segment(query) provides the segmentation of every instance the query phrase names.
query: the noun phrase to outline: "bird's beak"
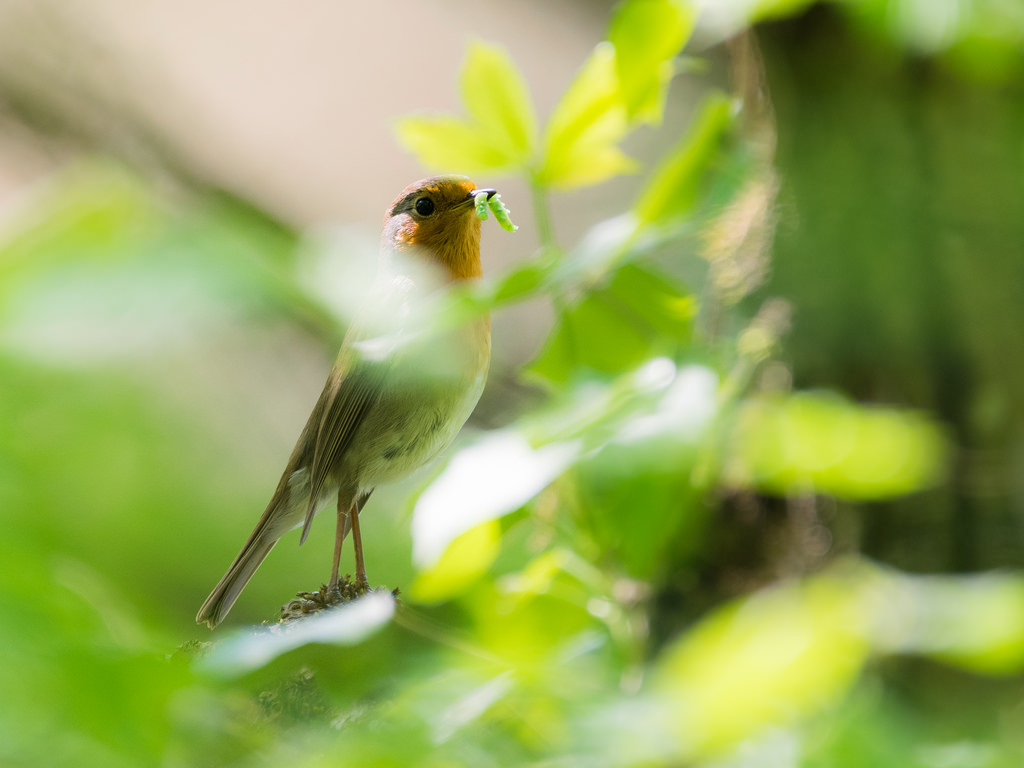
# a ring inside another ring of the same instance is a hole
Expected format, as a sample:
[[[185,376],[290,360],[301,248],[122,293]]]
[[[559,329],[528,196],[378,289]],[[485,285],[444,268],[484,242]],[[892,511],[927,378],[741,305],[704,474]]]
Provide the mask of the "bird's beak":
[[[487,188],[485,189],[476,189],[468,193],[468,194],[463,204],[466,205],[471,206],[475,205],[477,196],[483,194],[485,194],[488,200],[497,194],[497,189]]]

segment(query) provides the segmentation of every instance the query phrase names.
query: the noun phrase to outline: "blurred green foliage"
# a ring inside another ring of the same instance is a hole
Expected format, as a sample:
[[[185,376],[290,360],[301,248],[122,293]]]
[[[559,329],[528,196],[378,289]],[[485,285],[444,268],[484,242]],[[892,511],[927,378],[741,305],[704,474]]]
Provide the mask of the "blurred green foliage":
[[[867,45],[828,14],[817,13],[798,26],[766,28],[763,41],[779,125],[779,164],[787,170],[780,201],[799,212],[799,222],[780,227],[768,291],[791,298],[797,320],[785,348],[797,384],[836,387],[862,400],[910,405],[940,416],[961,448],[951,468],[954,484],[929,497],[927,510],[911,499],[868,517],[865,539],[870,552],[906,567],[931,570],[1024,566],[1019,465],[1024,427],[1024,371],[1013,351],[1024,316],[1019,298],[1024,290],[1024,226],[1018,213],[1024,203],[1024,166],[1019,129],[1024,123],[1020,71],[995,83],[965,78],[951,60],[903,62],[897,51]],[[869,102],[857,99],[865,91],[873,94]]]
[[[1013,345],[960,318],[935,327],[917,324],[937,294],[978,313],[987,277],[965,266],[969,233],[990,232],[999,311],[1013,311],[1020,148],[1014,111],[951,80],[926,93],[922,109],[939,164],[955,179],[908,190],[905,159],[916,130],[903,128],[905,54],[843,36],[875,78],[834,88],[837,75],[814,57],[849,55],[785,44],[807,20],[771,27],[767,72],[778,93],[782,209],[796,199],[800,222],[783,222],[771,292],[792,299],[797,311],[790,341],[781,304],[750,295],[764,271],[752,233],[767,230],[776,186],[766,151],[765,111],[748,88],[709,94],[688,131],[647,175],[640,195],[570,248],[555,240],[548,196],[639,169],[620,146],[629,133],[661,122],[677,57],[696,27],[694,7],[677,0],[626,0],[546,123],[539,124],[524,79],[500,48],[471,44],[460,77],[465,116],[413,116],[398,123],[399,140],[428,166],[485,174],[517,173],[529,182],[540,241],[532,257],[447,301],[438,323],[531,297],[548,297],[557,311],[551,334],[526,373],[543,395],[509,425],[465,440],[417,497],[410,518],[378,508],[366,520],[368,555],[377,573],[404,585],[398,601],[385,592],[290,626],[199,631],[190,617],[263,501],[278,456],[264,456],[239,371],[238,334],[311,340],[326,351],[338,341],[336,314],[301,277],[312,253],[299,234],[223,194],[168,195],[99,160],[71,165],[4,226],[0,254],[0,763],[13,766],[436,765],[1018,766],[1024,754],[1020,674],[1024,665],[1024,577],[1018,572],[917,576],[867,561],[842,533],[860,518],[856,502],[934,498],[958,486],[962,448],[1020,428],[1014,391],[998,379]],[[1013,146],[1015,170],[993,175],[1005,203],[991,211],[970,199],[991,180],[949,158],[965,149],[964,99],[1000,120],[992,147]],[[718,544],[751,531],[729,520],[769,518],[773,503],[782,506],[796,533],[760,577],[752,578]],[[309,585],[316,553],[282,545],[268,563],[286,594],[257,577],[246,595],[266,609]],[[927,252],[955,275],[937,290],[931,264],[895,260],[933,223],[955,209],[961,238],[926,237]],[[979,360],[959,358],[960,377],[947,380],[917,357],[952,340]],[[988,18],[972,11],[944,50],[962,57]],[[865,114],[876,118],[870,150],[853,151],[845,128]],[[798,386],[832,386],[888,406],[864,406],[825,391],[790,391],[789,356]],[[962,377],[992,370],[969,402],[948,410]],[[807,3],[763,3],[739,22],[787,16]],[[222,401],[204,391],[210,367],[230,384]],[[812,530],[834,537],[833,556],[812,555]],[[843,7],[857,18],[873,19],[866,2]],[[194,360],[197,339],[225,338]],[[826,520],[829,499],[839,499],[842,519]]]

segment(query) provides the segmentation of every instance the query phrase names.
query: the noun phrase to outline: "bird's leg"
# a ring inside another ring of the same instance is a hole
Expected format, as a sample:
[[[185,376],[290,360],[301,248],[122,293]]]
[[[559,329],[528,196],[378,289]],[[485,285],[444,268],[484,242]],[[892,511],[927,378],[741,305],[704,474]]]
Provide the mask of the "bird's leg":
[[[343,495],[339,493],[337,505],[337,516],[336,533],[332,568],[330,580],[328,586],[328,594],[333,594],[338,589],[339,577],[339,569],[342,546],[346,533],[346,526],[348,514],[348,501],[343,499]]]
[[[356,566],[355,583],[357,587],[364,587],[368,584],[366,574],[362,548],[361,536],[358,519],[359,513],[362,505],[358,501],[352,505],[350,515]]]

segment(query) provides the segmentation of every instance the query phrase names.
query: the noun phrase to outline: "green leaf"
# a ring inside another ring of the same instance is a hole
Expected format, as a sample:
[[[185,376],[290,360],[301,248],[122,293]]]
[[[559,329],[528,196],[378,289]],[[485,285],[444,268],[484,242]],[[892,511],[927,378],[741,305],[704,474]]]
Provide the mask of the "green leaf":
[[[534,260],[517,264],[511,269],[495,284],[490,299],[495,305],[518,299],[523,299],[541,292],[546,286],[552,270],[550,262],[543,260]]]
[[[860,583],[833,576],[816,578],[804,585],[764,591],[714,612],[665,651],[652,676],[653,687],[670,722],[686,724],[673,730],[684,754],[715,754],[775,726],[784,726],[836,699],[853,684],[870,654]]]
[[[708,8],[708,16],[714,15],[714,21],[702,24],[703,37],[717,43],[727,40],[762,22],[795,17],[817,2],[817,0],[723,0],[713,3],[701,2],[700,5]],[[901,11],[894,12],[894,7],[907,0],[869,0],[851,4],[854,13],[863,18],[865,8],[874,7],[879,9],[878,16],[884,21],[888,20],[887,27],[893,27],[891,19],[894,15],[902,15]]]
[[[706,187],[703,183],[708,172],[720,158],[722,145],[732,124],[732,104],[725,95],[715,95],[708,99],[689,131],[656,172],[634,207],[639,226],[663,225],[690,215],[699,201],[701,191]]]
[[[200,662],[200,668],[219,676],[233,677],[264,666],[282,654],[311,643],[325,643],[344,646],[356,645],[375,634],[391,621],[395,608],[395,599],[386,589],[378,589],[350,602],[323,611],[313,616],[284,625],[272,625],[268,629],[254,632],[249,628],[238,631],[216,645]]]
[[[537,125],[525,81],[506,54],[499,48],[481,43],[473,43],[468,50],[461,73],[461,95],[468,114],[468,119],[446,114],[409,116],[400,119],[395,127],[398,141],[416,156],[423,165],[436,170],[465,172],[506,171],[528,165],[534,153],[537,141]]]
[[[914,576],[884,572],[871,584],[877,595],[878,617],[873,623],[877,636],[876,643],[891,653],[920,653],[979,674],[996,675],[1018,675],[1024,667],[1024,581],[1019,574],[984,573],[956,576]]]
[[[660,123],[663,113],[667,88],[674,72],[672,59],[677,56],[692,33],[697,15],[691,4],[682,0],[626,0],[617,10],[610,25],[609,40],[616,48],[616,69],[622,98],[629,118],[633,121]]]
[[[467,530],[451,541],[438,561],[428,568],[420,572],[406,593],[412,601],[431,604],[443,602],[462,593],[480,579],[488,570],[498,555],[500,548],[501,525],[495,518]]]
[[[413,559],[418,566],[425,569],[434,566],[454,539],[479,525],[515,511],[541,491],[578,457],[579,445],[574,442],[551,443],[535,448],[521,432],[513,427],[489,432],[479,440],[456,453],[442,472],[420,496],[414,508],[412,521]]]
[[[463,119],[449,115],[421,115],[401,118],[396,125],[396,133],[399,143],[415,155],[421,164],[428,168],[439,171],[459,170],[468,173],[501,169],[507,165],[507,157],[483,135]]]
[[[628,116],[620,94],[615,62],[615,48],[607,42],[596,47],[557,106],[548,123],[544,143],[544,157],[539,176],[540,181],[554,187],[569,188],[594,184],[621,173],[632,171],[636,164],[616,146],[629,130]]]
[[[671,356],[679,346],[689,340],[696,309],[694,298],[664,278],[636,265],[627,265],[618,270],[608,286],[590,292],[580,302],[564,310],[545,348],[529,369],[552,383],[564,384],[582,371],[605,374],[617,374],[635,367],[650,358],[665,354]]]
[[[775,494],[824,493],[847,499],[871,500],[902,495],[935,485],[944,473],[947,456],[947,444],[939,427],[926,417],[909,411],[857,406],[834,396],[803,392],[789,397],[762,397],[749,400],[742,406],[733,437],[733,454],[726,479],[733,484]]]
[[[537,143],[537,123],[527,86],[521,74],[504,51],[498,47],[475,42],[470,45],[461,74],[461,92],[463,101],[470,116],[470,123],[502,157],[506,166],[526,165],[529,161]]]

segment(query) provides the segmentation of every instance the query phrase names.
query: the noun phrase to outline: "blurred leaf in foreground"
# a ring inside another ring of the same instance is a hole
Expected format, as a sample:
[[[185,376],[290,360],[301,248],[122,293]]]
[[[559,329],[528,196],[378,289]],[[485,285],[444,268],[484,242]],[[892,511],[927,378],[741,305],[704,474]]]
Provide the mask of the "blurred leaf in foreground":
[[[417,575],[416,579],[405,593],[413,601],[429,603],[441,602],[463,592],[484,575],[499,553],[501,528],[497,520],[493,519],[484,522],[458,535],[446,548],[438,561]]]
[[[246,310],[279,309],[325,326],[329,324],[322,306],[296,287],[293,269],[298,237],[290,229],[235,198],[211,192],[182,202],[161,198],[138,177],[117,165],[91,160],[67,166],[34,191],[34,203],[5,220],[0,231],[0,340],[25,355],[77,363],[143,354],[160,347],[160,342],[185,342],[212,326]]]
[[[348,603],[326,609],[315,615],[283,625],[273,625],[267,629],[253,633],[251,629],[242,630],[230,637],[219,641],[201,662],[201,667],[215,674],[229,676],[241,674],[263,666],[278,656],[310,643],[327,643],[337,645],[353,645],[362,642],[375,633],[391,620],[395,609],[395,598],[385,590],[376,590]]]
[[[412,523],[414,560],[421,567],[433,566],[454,539],[480,524],[515,511],[550,483],[577,457],[580,448],[577,442],[553,442],[534,448],[523,434],[512,427],[489,434],[455,455],[441,474],[421,495],[415,506]]]
[[[977,673],[993,675],[1019,674],[1024,668],[1024,579],[1019,575],[989,573],[963,576],[901,576],[894,574],[877,584],[875,592],[880,618],[875,629],[878,645],[886,651],[919,653]]]
[[[924,655],[975,671],[1006,675],[1019,674],[1024,667],[1024,579],[1018,576],[943,577],[909,576],[856,561],[839,564],[820,576],[761,591],[717,609],[665,650],[652,668],[651,687],[640,700],[655,706],[657,727],[648,735],[665,746],[672,737],[671,753],[693,757],[725,753],[775,727],[791,727],[831,708],[847,695],[871,658],[894,653]]]
[[[717,377],[708,369],[698,366],[678,367],[668,358],[656,358],[607,382],[585,381],[572,390],[562,405],[555,405],[513,426],[492,432],[458,450],[438,477],[421,493],[413,512],[413,558],[419,568],[431,568],[457,537],[482,523],[515,512],[582,458],[610,483],[626,481],[631,473],[681,473],[680,453],[690,451],[716,412]],[[599,459],[604,451],[617,458]]]
[[[640,226],[663,226],[674,223],[691,215],[702,194],[706,192],[707,175],[717,162],[721,162],[723,145],[733,124],[733,104],[726,96],[718,94],[708,98],[687,132],[654,174],[634,207],[634,213]]]
[[[769,396],[750,399],[741,406],[733,437],[733,452],[725,473],[728,484],[781,494],[827,493],[843,499],[876,499],[914,492],[934,485],[944,476],[948,447],[943,431],[933,421],[918,413],[887,408],[857,406],[834,396],[817,393],[801,393],[787,397]]]
[[[694,6],[685,0],[627,0],[618,7],[611,20],[608,37],[616,52],[616,70],[623,102],[631,119],[656,123],[661,121],[668,84],[674,72],[673,60],[680,52],[693,30],[697,15]]]
[[[823,577],[802,585],[772,589],[720,609],[668,649],[656,666],[654,684],[679,722],[686,723],[679,735],[684,751],[705,754],[731,746],[770,725],[784,725],[825,705],[845,691],[855,681],[870,651],[858,587],[840,579]]]
[[[7,765],[70,765],[67,755],[74,755],[74,764],[125,766],[143,764],[167,749],[170,733],[165,719],[169,698],[194,679],[188,668],[168,664],[161,656],[168,638],[149,635],[120,588],[82,561],[56,557],[31,538],[6,532],[0,551],[4,566],[0,581],[0,742],[0,763]]]

